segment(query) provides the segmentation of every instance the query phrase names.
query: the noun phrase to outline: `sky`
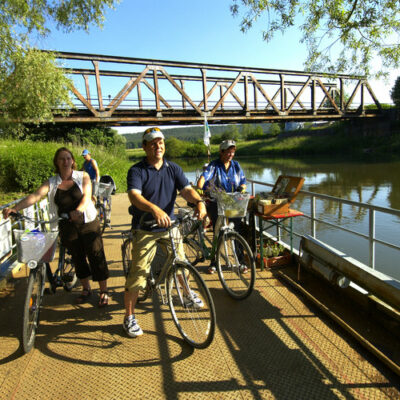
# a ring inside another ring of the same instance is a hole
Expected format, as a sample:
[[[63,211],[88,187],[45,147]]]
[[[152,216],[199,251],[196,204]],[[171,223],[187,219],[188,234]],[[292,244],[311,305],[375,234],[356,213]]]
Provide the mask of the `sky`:
[[[301,71],[306,57],[306,47],[299,43],[300,33],[294,28],[282,34],[277,34],[273,41],[268,43],[262,40],[262,28],[266,26],[265,20],[260,20],[247,34],[240,31],[240,18],[232,17],[229,7],[232,0],[204,0],[200,1],[188,0],[148,0],[144,1],[132,0],[123,0],[117,5],[115,10],[107,9],[103,29],[93,26],[88,33],[79,31],[67,34],[53,29],[50,35],[36,44],[39,48],[61,51],[110,55],[138,58],[218,64],[248,67],[255,67]],[[390,92],[400,71],[395,71],[387,83],[380,81],[369,81],[380,103],[391,103]]]

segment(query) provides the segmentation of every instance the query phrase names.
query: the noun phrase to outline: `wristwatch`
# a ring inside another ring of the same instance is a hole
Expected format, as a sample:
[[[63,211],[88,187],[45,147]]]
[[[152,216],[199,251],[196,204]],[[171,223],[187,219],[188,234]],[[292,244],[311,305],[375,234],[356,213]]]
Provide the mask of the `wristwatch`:
[[[198,200],[198,202],[197,200],[196,205],[201,202],[205,204],[205,201],[202,199]]]

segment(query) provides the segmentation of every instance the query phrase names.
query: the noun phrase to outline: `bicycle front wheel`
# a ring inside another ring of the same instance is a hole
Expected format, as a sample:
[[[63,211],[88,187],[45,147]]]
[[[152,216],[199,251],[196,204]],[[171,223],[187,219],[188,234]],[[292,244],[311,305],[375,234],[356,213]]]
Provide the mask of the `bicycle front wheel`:
[[[216,315],[213,301],[209,291],[203,279],[194,267],[188,263],[178,262],[169,269],[167,276],[167,294],[168,302],[173,319],[179,332],[187,343],[196,348],[207,348],[211,343],[215,334]]]
[[[198,242],[195,240],[191,238],[185,237],[183,241],[184,252],[187,259],[192,266],[194,266],[199,263],[199,262],[204,260],[204,258],[202,250]]]
[[[60,264],[59,266],[60,270],[60,274],[61,280],[64,290],[70,291],[74,288],[77,283],[78,279],[75,271],[75,267],[72,260],[72,257],[68,254],[66,248],[60,245],[59,256],[59,260]]]
[[[106,227],[106,213],[105,208],[103,204],[97,203],[99,204],[96,204],[97,215],[99,219],[101,229],[101,233],[104,233],[104,231]]]
[[[224,288],[232,298],[239,300],[247,298],[251,293],[254,287],[255,279],[255,264],[253,254],[247,242],[241,235],[236,232],[225,232],[220,235],[218,241],[216,255],[216,264],[219,278]]]
[[[41,304],[45,286],[45,264],[40,264],[34,269],[30,270],[27,291],[24,305],[22,333],[22,347],[24,352],[27,353],[31,350],[34,345],[37,330],[39,323],[39,316]]]

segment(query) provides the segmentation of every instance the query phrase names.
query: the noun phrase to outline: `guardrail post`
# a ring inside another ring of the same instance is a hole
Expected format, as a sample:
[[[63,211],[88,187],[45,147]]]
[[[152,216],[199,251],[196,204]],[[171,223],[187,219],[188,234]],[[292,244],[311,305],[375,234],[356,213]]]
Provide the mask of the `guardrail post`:
[[[375,269],[375,210],[371,208],[369,210],[369,266],[373,269]]]
[[[315,196],[311,196],[311,236],[315,238],[316,238],[316,223],[315,219],[316,205],[316,200]]]

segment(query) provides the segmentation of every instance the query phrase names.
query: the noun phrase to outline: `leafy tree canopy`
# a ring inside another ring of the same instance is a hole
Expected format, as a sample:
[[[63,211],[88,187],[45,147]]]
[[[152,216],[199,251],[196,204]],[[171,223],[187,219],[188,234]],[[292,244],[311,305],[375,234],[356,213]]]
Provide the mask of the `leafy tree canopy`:
[[[0,5],[0,116],[1,122],[19,121],[28,119],[33,122],[51,121],[54,108],[71,105],[68,92],[69,81],[55,63],[53,55],[35,50],[33,45],[39,37],[43,37],[50,33],[50,24],[55,24],[57,28],[66,32],[82,29],[88,31],[90,24],[101,25],[104,19],[103,15],[106,7],[112,7],[120,0],[1,0]]]
[[[247,32],[259,18],[266,17],[267,21],[263,36],[266,41],[270,41],[278,31],[283,33],[290,28],[299,25],[302,36],[300,41],[306,44],[308,53],[305,66],[308,71],[323,71],[335,73],[343,72],[378,77],[385,75],[392,69],[400,67],[400,9],[398,0],[244,0],[233,0],[231,7],[232,15],[241,15],[241,31]],[[382,67],[379,71],[374,70],[372,63],[377,56],[381,59]]]

